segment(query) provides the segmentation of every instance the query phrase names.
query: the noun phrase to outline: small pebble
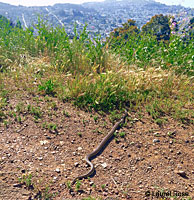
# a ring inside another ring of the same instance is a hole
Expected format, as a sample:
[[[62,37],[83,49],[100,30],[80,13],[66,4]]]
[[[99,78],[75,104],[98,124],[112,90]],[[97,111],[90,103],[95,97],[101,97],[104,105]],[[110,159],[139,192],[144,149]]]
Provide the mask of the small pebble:
[[[78,151],[81,151],[82,149],[82,147],[78,147]]]
[[[20,182],[19,184],[17,183],[12,185],[14,186],[12,187],[22,187],[22,184]]]
[[[60,173],[60,169],[58,168],[57,167],[55,171],[58,173]]]
[[[78,167],[79,165],[79,163],[77,162],[73,164],[75,165],[73,166]]]
[[[63,146],[65,142],[64,141],[60,141],[60,145]]]
[[[161,141],[159,139],[155,139],[154,138],[153,143],[159,143]]]
[[[95,183],[92,181],[89,182],[90,186],[91,186]]]
[[[180,155],[182,153],[179,151],[178,150],[177,155]]]
[[[176,173],[182,177],[185,177],[183,178],[187,177],[186,172],[181,170],[177,171],[174,172]]]
[[[106,168],[107,167],[107,163],[103,163],[101,164],[103,168]]]
[[[42,140],[44,141],[40,141],[41,146],[42,145],[46,145],[44,144],[50,143],[46,140]]]
[[[118,195],[119,193],[118,189],[117,191],[116,189],[115,194]]]

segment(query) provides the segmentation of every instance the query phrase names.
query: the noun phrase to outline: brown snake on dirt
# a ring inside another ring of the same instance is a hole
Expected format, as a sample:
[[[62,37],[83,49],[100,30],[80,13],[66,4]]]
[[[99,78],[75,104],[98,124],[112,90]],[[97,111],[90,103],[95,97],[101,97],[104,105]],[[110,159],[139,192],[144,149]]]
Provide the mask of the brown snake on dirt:
[[[74,178],[71,184],[72,185],[77,181],[75,180],[86,178],[91,175],[94,171],[94,167],[92,163],[91,161],[90,163],[90,158],[96,156],[102,149],[109,140],[113,135],[115,131],[119,128],[120,124],[124,122],[126,117],[127,117],[128,113],[126,110],[125,113],[121,119],[121,120],[116,123],[112,128],[109,133],[108,133],[97,147],[93,152],[87,155],[86,155],[85,159],[88,164],[90,165],[90,169],[89,172],[83,175],[77,176],[79,177]]]

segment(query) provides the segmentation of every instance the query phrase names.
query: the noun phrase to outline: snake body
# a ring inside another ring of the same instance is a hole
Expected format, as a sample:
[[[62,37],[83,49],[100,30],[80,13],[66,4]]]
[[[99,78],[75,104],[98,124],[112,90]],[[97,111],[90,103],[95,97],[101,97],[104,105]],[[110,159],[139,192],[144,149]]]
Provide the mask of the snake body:
[[[90,166],[90,170],[85,174],[79,176],[73,179],[72,183],[70,184],[73,185],[76,181],[77,180],[81,179],[86,178],[92,174],[93,174],[94,170],[94,166],[93,165],[91,161],[90,163],[90,158],[91,158],[97,155],[102,149],[109,140],[113,135],[115,131],[119,128],[120,124],[124,122],[126,117],[127,117],[128,114],[126,110],[125,113],[121,119],[113,126],[109,133],[105,136],[101,142],[94,151],[87,155],[86,155],[85,159],[86,161]]]

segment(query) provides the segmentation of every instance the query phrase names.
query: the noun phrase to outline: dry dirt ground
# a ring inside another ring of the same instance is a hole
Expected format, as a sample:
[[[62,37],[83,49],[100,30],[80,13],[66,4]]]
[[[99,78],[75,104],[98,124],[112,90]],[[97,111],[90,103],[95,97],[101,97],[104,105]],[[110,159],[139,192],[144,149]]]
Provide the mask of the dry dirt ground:
[[[124,132],[124,137],[118,136],[111,141],[100,155],[91,161],[95,164],[95,174],[88,179],[81,180],[81,185],[78,184],[69,189],[68,185],[68,181],[72,181],[73,178],[88,171],[89,167],[84,160],[85,155],[91,152],[100,142],[113,126],[107,115],[103,116],[93,113],[86,112],[75,107],[68,103],[61,102],[54,98],[55,106],[50,108],[50,114],[45,115],[44,110],[44,106],[48,103],[43,101],[38,104],[42,109],[43,115],[41,119],[35,121],[32,115],[24,111],[20,114],[22,118],[20,123],[10,117],[11,124],[6,127],[1,122],[0,127],[0,200],[9,200],[52,199],[60,200],[88,198],[121,200],[128,199],[138,200],[143,199],[194,199],[194,126],[190,125],[182,124],[168,117],[168,122],[162,126],[158,126],[149,115],[145,114],[141,118],[134,112],[129,113],[126,123],[118,132]],[[9,100],[9,108],[14,110],[17,100],[13,98]],[[52,123],[56,124],[57,129],[53,128],[44,127],[44,122]],[[31,97],[23,96],[21,101],[27,104]]]

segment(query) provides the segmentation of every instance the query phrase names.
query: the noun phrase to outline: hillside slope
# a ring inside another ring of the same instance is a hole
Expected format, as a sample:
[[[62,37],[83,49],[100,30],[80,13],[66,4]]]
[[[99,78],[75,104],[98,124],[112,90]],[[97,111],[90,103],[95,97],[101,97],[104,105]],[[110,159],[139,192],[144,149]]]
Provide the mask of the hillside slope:
[[[165,119],[166,123],[162,125],[158,125],[148,113],[139,109],[130,111],[125,125],[120,130],[116,138],[112,140],[101,154],[93,160],[96,171],[92,178],[87,180],[83,180],[71,189],[68,184],[77,176],[87,171],[88,167],[83,159],[89,153],[94,149],[109,131],[113,125],[122,115],[122,111],[112,112],[108,115],[104,113],[91,112],[87,112],[75,107],[71,103],[65,102],[55,97],[38,93],[33,89],[38,83],[38,78],[41,72],[45,78],[53,77],[57,77],[58,81],[65,80],[66,74],[59,74],[49,66],[45,59],[37,59],[28,66],[25,71],[18,69],[12,72],[1,74],[1,82],[4,86],[1,91],[7,103],[2,108],[1,114],[0,139],[0,160],[1,164],[0,177],[0,199],[65,199],[69,198],[84,199],[105,199],[109,197],[117,199],[150,199],[144,195],[146,191],[150,191],[152,195],[157,195],[159,191],[175,191],[182,192],[181,195],[188,195],[185,199],[192,199],[194,196],[193,190],[194,186],[193,156],[194,134],[194,125],[182,123],[167,115]]]

